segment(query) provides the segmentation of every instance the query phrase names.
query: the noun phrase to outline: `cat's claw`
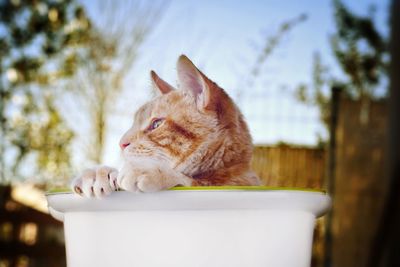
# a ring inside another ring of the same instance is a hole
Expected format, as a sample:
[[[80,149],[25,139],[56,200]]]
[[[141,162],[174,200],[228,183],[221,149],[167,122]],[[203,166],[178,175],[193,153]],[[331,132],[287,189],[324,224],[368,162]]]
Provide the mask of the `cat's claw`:
[[[85,170],[82,174],[73,180],[71,186],[74,192],[78,194],[89,198],[94,197],[100,198],[110,194],[112,192],[118,190],[117,180],[118,172],[116,169],[110,167],[104,166],[99,167]]]
[[[83,192],[80,186],[76,185],[73,187],[73,191],[78,194],[81,195],[83,194]]]

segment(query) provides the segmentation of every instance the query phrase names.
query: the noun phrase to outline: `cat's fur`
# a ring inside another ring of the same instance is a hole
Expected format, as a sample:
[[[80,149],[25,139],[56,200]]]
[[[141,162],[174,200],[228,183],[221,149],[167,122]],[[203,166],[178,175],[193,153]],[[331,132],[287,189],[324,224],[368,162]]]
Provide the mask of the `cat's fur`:
[[[259,185],[259,178],[250,170],[250,163],[252,155],[251,135],[240,111],[225,91],[199,71],[187,57],[182,55],[178,60],[177,66],[179,86],[180,91],[175,89],[170,85],[161,79],[152,70],[151,78],[154,85],[162,94],[144,105],[136,112],[133,125],[121,139],[120,144],[125,162],[119,173],[114,169],[109,167],[99,167],[84,171],[82,175],[74,180],[72,186],[76,192],[88,196],[102,196],[120,188],[130,191],[152,192],[170,188],[177,185],[191,186],[228,185]]]

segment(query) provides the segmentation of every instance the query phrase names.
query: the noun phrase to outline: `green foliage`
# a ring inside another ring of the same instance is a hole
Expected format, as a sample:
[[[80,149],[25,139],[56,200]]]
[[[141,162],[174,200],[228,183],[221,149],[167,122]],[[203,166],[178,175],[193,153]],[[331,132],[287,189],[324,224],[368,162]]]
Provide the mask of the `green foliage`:
[[[358,16],[348,10],[340,0],[334,0],[335,14],[335,19],[337,31],[331,38],[331,46],[338,63],[347,76],[348,80],[343,82],[347,84],[346,89],[348,94],[356,98],[365,97],[373,98],[377,86],[383,77],[387,75],[388,57],[388,42],[377,30],[372,16],[366,17]]]
[[[20,85],[24,83],[38,82],[42,85],[48,85],[51,80],[72,74],[70,71],[64,71],[63,65],[70,63],[77,51],[70,48],[84,44],[90,26],[90,22],[85,15],[83,9],[71,0],[61,1],[48,0],[44,1],[24,1],[16,0],[12,1],[2,0],[0,3],[0,26],[5,31],[1,33],[0,46],[2,48],[2,70],[10,69],[16,72],[16,76],[11,82]],[[52,71],[45,67],[48,60],[57,57],[52,67]],[[60,57],[60,51],[64,51],[62,57]]]
[[[330,87],[334,86],[342,88],[344,94],[355,99],[369,100],[378,97],[377,92],[387,77],[387,67],[389,63],[388,45],[388,41],[376,28],[372,15],[365,17],[356,15],[346,8],[344,4],[339,0],[333,0],[336,31],[330,38],[332,51],[338,65],[344,74],[344,77],[334,77],[323,63],[321,57],[318,53],[314,53],[312,80],[311,84],[302,84],[297,87],[296,95],[298,100],[305,103],[318,106],[321,113],[321,119],[327,127],[328,120],[330,116],[329,103],[330,105]]]
[[[1,133],[2,137],[0,155],[2,159],[1,166],[1,177],[4,183],[6,176],[17,174],[21,163],[29,155],[35,155],[36,169],[42,174],[55,175],[62,175],[69,165],[69,144],[73,135],[56,108],[55,101],[58,90],[57,82],[73,75],[78,65],[78,53],[85,43],[90,28],[90,22],[82,8],[72,0],[57,1],[53,0],[32,1],[24,0],[0,0],[0,74],[1,79],[0,88],[1,98],[0,107]],[[9,158],[14,155],[10,162],[5,162],[5,158]],[[6,165],[13,167],[7,169]]]
[[[70,160],[68,145],[73,137],[73,133],[66,125],[55,106],[51,95],[46,95],[42,97],[43,104],[37,105],[37,98],[28,93],[26,100],[21,105],[22,112],[11,119],[8,124],[9,128],[8,134],[8,138],[10,142],[19,152],[12,166],[13,173],[17,172],[19,166],[24,157],[31,153],[35,154],[36,158],[36,165],[37,171],[40,171],[43,178],[49,177],[53,175],[61,175],[68,171]]]

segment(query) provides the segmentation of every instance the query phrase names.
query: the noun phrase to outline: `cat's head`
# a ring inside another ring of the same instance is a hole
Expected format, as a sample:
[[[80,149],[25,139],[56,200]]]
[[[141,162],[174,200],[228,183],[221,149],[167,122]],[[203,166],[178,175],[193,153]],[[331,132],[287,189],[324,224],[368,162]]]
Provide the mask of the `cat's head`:
[[[154,159],[182,172],[191,175],[203,170],[227,167],[234,164],[250,162],[252,150],[251,139],[247,127],[239,110],[226,93],[200,71],[196,67],[187,57],[182,55],[178,60],[177,66],[179,91],[160,78],[155,72],[151,71],[151,78],[154,85],[162,94],[147,103],[136,112],[133,125],[124,135],[121,139],[120,144],[125,160],[138,162],[142,159]]]

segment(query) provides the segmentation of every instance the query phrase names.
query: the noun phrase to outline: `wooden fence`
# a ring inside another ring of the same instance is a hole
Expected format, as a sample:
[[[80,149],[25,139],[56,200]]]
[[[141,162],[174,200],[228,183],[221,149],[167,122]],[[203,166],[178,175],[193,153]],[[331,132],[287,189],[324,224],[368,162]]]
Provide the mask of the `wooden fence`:
[[[387,101],[370,101],[367,106],[361,101],[355,101],[342,96],[340,104],[336,134],[336,173],[334,183],[335,189],[333,203],[332,232],[333,237],[332,246],[332,254],[333,266],[348,267],[366,267],[371,245],[382,211],[383,201],[386,197],[386,192],[388,184],[385,173],[385,164],[387,129]]]
[[[43,213],[25,205],[13,199],[11,195],[11,187],[7,186],[0,186],[0,267],[61,267],[66,266],[62,223],[54,219],[48,214]]]
[[[291,146],[285,145],[278,146],[256,146],[254,149],[252,165],[253,170],[255,171],[262,180],[264,185],[271,186],[299,187],[312,188],[322,188],[323,184],[325,168],[325,153],[323,149]]]

